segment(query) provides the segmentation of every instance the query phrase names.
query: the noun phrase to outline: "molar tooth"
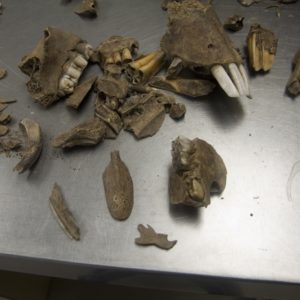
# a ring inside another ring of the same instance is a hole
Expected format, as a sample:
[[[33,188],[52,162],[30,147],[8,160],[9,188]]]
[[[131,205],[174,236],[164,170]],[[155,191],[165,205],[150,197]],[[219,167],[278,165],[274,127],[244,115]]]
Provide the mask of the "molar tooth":
[[[65,73],[71,77],[71,79],[75,79],[77,82],[80,77],[82,72],[76,69],[71,66],[67,69],[67,72]]]
[[[64,75],[61,79],[59,83],[59,90],[60,90],[66,93],[72,93],[74,89],[75,84],[70,78],[68,75]]]
[[[82,55],[78,55],[73,61],[74,65],[75,64],[82,69],[83,69],[87,66],[88,62],[86,61]]]
[[[245,87],[243,78],[236,64],[232,63],[231,62],[228,66],[229,71],[233,81],[235,85],[238,90],[238,91],[241,96],[246,94],[246,89]]]
[[[213,75],[221,87],[229,97],[239,97],[239,93],[233,83],[229,76],[226,72],[222,65],[216,65],[211,68],[211,71]]]

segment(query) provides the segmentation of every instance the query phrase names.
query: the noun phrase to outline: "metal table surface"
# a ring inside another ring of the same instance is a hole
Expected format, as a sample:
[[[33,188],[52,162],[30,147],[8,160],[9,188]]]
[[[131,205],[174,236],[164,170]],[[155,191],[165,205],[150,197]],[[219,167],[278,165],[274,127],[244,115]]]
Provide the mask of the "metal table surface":
[[[300,158],[299,146],[300,98],[291,99],[285,95],[285,84],[290,74],[292,57],[300,45],[300,3],[284,6],[281,17],[277,18],[274,10],[265,10],[266,2],[246,8],[234,1],[214,1],[216,9],[222,20],[235,13],[245,16],[244,30],[230,35],[237,46],[243,48],[250,25],[256,21],[273,30],[279,38],[278,52],[271,72],[251,77],[253,99],[228,99],[221,91],[195,101],[176,95],[188,107],[184,121],[176,122],[167,117],[161,129],[154,137],[136,141],[128,132],[122,132],[116,140],[105,141],[97,147],[61,153],[53,150],[50,144],[52,138],[59,133],[90,117],[93,112],[92,98],[78,113],[67,109],[62,101],[47,110],[32,102],[24,83],[29,79],[19,71],[17,65],[23,55],[33,48],[47,26],[55,26],[77,34],[95,46],[101,41],[115,34],[134,36],[140,41],[140,52],[155,51],[166,28],[166,14],[160,7],[160,0],[121,0],[99,1],[99,17],[93,20],[83,19],[73,13],[76,1],[67,4],[60,1],[45,1],[33,0],[23,1],[12,0],[4,2],[6,8],[0,19],[0,66],[8,69],[8,77],[0,82],[0,96],[4,98],[18,98],[18,103],[8,108],[16,121],[29,116],[41,124],[45,142],[42,157],[31,174],[16,175],[12,170],[19,158],[8,159],[2,154],[0,159],[0,268],[29,272],[35,259],[37,273],[63,276],[72,265],[74,270],[65,277],[88,276],[88,271],[110,267],[229,278],[300,283],[300,177],[295,173],[292,181],[291,198],[287,198],[287,183],[293,167]],[[179,134],[192,138],[198,137],[212,144],[223,158],[228,170],[227,185],[222,197],[213,197],[211,205],[205,209],[191,209],[168,206],[168,171],[171,161],[171,143]],[[134,181],[135,201],[131,216],[126,222],[118,222],[112,219],[107,210],[102,182],[102,174],[114,149],[118,149],[129,168]],[[58,182],[81,228],[82,238],[79,243],[68,239],[54,219],[49,208],[48,199],[54,182]],[[171,251],[163,251],[153,247],[142,248],[134,244],[134,239],[138,236],[137,227],[139,223],[150,224],[159,232],[168,233],[170,238],[179,240],[177,244]],[[98,66],[93,66],[86,72],[85,77],[100,72]],[[75,272],[76,266],[84,266],[83,273]],[[48,271],[43,270],[43,262],[48,262]],[[52,267],[56,263],[63,263],[61,268]]]

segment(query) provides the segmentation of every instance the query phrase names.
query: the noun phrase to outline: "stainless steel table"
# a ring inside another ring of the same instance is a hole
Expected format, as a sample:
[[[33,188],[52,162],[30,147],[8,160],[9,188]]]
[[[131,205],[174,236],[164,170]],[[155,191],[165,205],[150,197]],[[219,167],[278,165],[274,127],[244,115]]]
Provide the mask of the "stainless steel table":
[[[274,66],[270,73],[251,76],[253,99],[228,99],[220,91],[196,101],[177,96],[188,107],[185,119],[177,123],[167,117],[160,131],[155,136],[137,142],[130,134],[123,131],[116,140],[106,141],[97,147],[62,153],[52,150],[50,143],[53,136],[91,116],[93,109],[92,98],[79,113],[66,109],[63,101],[46,110],[31,101],[25,85],[27,78],[18,69],[17,65],[23,55],[33,48],[46,26],[56,26],[77,34],[95,46],[101,41],[115,34],[134,36],[139,40],[141,52],[147,52],[156,49],[166,28],[166,16],[160,7],[160,0],[99,0],[99,17],[93,20],[82,19],[72,12],[78,1],[67,4],[59,1],[12,0],[3,2],[6,7],[0,19],[0,66],[8,69],[8,77],[0,82],[0,96],[6,98],[18,98],[18,103],[8,108],[17,121],[27,116],[37,120],[42,126],[45,144],[41,159],[31,174],[17,175],[12,170],[18,159],[0,156],[0,268],[68,278],[80,278],[110,280],[117,279],[112,274],[130,272],[131,277],[146,271],[182,275],[191,289],[199,287],[197,279],[223,278],[220,282],[232,283],[258,281],[300,283],[300,176],[293,176],[291,198],[287,198],[287,183],[293,167],[300,158],[300,101],[299,97],[293,100],[285,95],[285,85],[290,73],[292,56],[300,45],[300,3],[284,6],[279,19],[273,10],[266,10],[266,2],[246,8],[233,1],[215,0],[215,6],[222,20],[235,13],[245,16],[244,30],[231,35],[237,46],[243,48],[250,25],[256,21],[274,30],[279,39],[279,46]],[[171,162],[171,141],[179,135],[201,138],[211,143],[222,156],[228,169],[228,181],[223,197],[213,197],[211,205],[206,209],[189,209],[170,207],[168,203],[168,168]],[[110,151],[118,149],[131,172],[135,188],[135,204],[131,217],[123,223],[113,220],[107,210],[101,176],[109,160]],[[82,230],[82,241],[70,242],[51,215],[48,200],[54,181],[62,186],[66,198]],[[169,233],[170,239],[178,239],[178,244],[168,252],[151,247],[143,248],[134,245],[134,239],[138,234],[136,228],[139,223],[150,224],[158,231]],[[99,73],[99,67],[93,65],[84,76]],[[241,294],[240,289],[232,289],[231,294]],[[128,277],[120,275],[118,281]]]

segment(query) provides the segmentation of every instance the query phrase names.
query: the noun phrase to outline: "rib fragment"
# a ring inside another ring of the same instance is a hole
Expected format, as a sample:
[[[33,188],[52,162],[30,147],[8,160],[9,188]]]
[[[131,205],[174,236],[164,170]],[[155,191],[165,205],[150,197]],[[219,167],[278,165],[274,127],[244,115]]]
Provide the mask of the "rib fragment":
[[[272,67],[276,55],[277,47],[278,40],[273,32],[260,26],[259,24],[255,24],[251,26],[247,39],[249,58],[250,65],[256,72],[261,70],[265,71],[269,71]]]
[[[50,207],[53,214],[58,223],[61,227],[62,229],[69,238],[78,241],[80,240],[80,228],[79,228],[73,215],[69,209],[68,208],[63,196],[60,188],[57,183],[55,183],[50,197],[49,200]]]
[[[154,229],[149,225],[145,226],[141,224],[139,224],[137,228],[140,233],[140,237],[136,238],[135,241],[136,244],[144,246],[153,245],[165,250],[168,250],[174,247],[177,242],[176,240],[172,241],[168,241],[168,235],[160,233],[156,233]]]
[[[97,118],[91,120],[78,125],[69,131],[58,136],[52,141],[52,147],[65,149],[66,148],[71,148],[77,146],[91,146],[96,145],[103,139],[105,135],[106,127],[104,123]]]
[[[127,167],[120,157],[119,151],[113,151],[111,154],[111,160],[109,164],[106,168],[103,174],[103,182],[104,186],[107,205],[109,210],[112,217],[118,220],[125,220],[130,216],[133,206],[134,197],[133,184],[131,176]]]
[[[222,159],[212,146],[204,141],[197,138],[193,140],[183,137],[178,137],[172,144],[172,157],[173,159],[169,182],[169,192],[171,204],[182,204],[195,207],[207,207],[210,203],[210,196],[211,192],[216,192],[220,193],[224,190],[226,183],[226,177],[227,173],[226,168]]]
[[[292,69],[293,71],[288,81],[287,86],[288,91],[293,95],[298,95],[296,94],[300,93],[300,48],[296,54],[295,54],[292,65]]]

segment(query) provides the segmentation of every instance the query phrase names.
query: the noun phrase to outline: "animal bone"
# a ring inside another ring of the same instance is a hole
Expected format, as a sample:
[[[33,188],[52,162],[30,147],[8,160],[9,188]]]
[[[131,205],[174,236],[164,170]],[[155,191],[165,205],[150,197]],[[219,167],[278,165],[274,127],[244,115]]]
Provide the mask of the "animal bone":
[[[26,146],[25,150],[21,154],[21,161],[15,166],[14,171],[17,171],[19,174],[33,167],[33,166],[38,160],[42,151],[43,144],[42,143],[42,134],[41,129],[38,123],[30,119],[24,119],[19,123],[20,128],[24,133],[26,140]]]
[[[103,174],[103,182],[104,186],[107,205],[109,210],[112,217],[118,220],[123,220],[127,219],[130,215],[133,207],[133,193],[134,195],[133,187],[133,183],[129,171],[127,167],[120,157],[119,151],[112,151],[111,154],[111,160],[109,164],[106,168]]]
[[[224,28],[231,31],[235,32],[240,31],[243,27],[243,25],[244,17],[238,16],[239,15],[234,15],[230,17],[229,17],[224,24]]]
[[[126,70],[127,77],[130,82],[134,84],[144,84],[148,82],[151,78],[153,76],[161,69],[164,63],[165,55],[163,51],[161,50],[157,50],[145,56],[141,57],[129,64]]]
[[[5,78],[7,74],[7,70],[2,68],[0,68],[0,80],[4,78],[4,76]]]
[[[68,236],[72,239],[79,241],[80,239],[80,229],[76,223],[74,216],[68,208],[65,201],[60,188],[57,183],[55,183],[50,197],[49,200],[50,207],[53,214],[55,218],[63,230],[66,234]]]
[[[287,84],[287,88],[290,94],[291,93],[293,95],[298,95],[296,94],[300,93],[300,48],[295,55],[293,60],[292,65],[293,72],[290,77]]]
[[[140,237],[136,238],[135,241],[136,244],[144,246],[153,245],[165,250],[168,250],[174,247],[177,242],[176,240],[172,241],[168,241],[168,235],[159,233],[156,233],[153,228],[149,225],[147,225],[148,227],[143,226],[145,225],[139,224],[137,228],[140,233]]]
[[[169,191],[171,204],[183,204],[195,207],[207,207],[210,203],[210,196],[212,189],[216,189],[216,191],[220,193],[224,190],[226,183],[226,168],[222,159],[210,144],[197,138],[193,140],[183,137],[178,137],[172,144],[172,154],[173,160],[169,182]]]
[[[173,61],[171,65],[172,70],[168,71],[171,75],[179,72],[176,68],[180,70],[184,67],[193,70],[202,69],[207,72],[212,74],[229,97],[250,96],[247,89],[239,89],[235,84],[243,82],[244,87],[249,86],[248,79],[245,73],[239,72],[234,74],[239,77],[234,80],[230,75],[229,68],[232,68],[232,64],[236,65],[236,69],[240,70],[243,63],[242,59],[229,38],[223,29],[222,25],[215,12],[212,5],[196,0],[182,0],[181,2],[173,1],[169,3],[167,12],[169,19],[168,31],[163,37],[161,41],[161,47],[166,54],[168,60]],[[178,63],[173,63],[175,58]]]
[[[267,29],[263,28],[258,24],[255,24],[251,26],[247,39],[248,48],[249,56],[249,61],[251,66],[256,72],[261,70],[265,71],[269,71],[272,67],[275,58],[277,47],[278,40],[275,36],[273,32]]]
[[[44,31],[44,36],[37,44],[30,54],[23,57],[19,66],[22,72],[28,75],[30,79],[27,85],[28,90],[34,100],[44,106],[48,106],[60,99],[63,96],[72,93],[78,82],[78,80],[88,63],[89,58],[93,52],[91,46],[72,33],[65,32],[57,28],[49,27]]]
[[[85,17],[90,17],[92,18],[97,16],[97,9],[96,11],[97,4],[96,0],[83,0],[81,4],[78,6],[74,12],[79,15]]]
[[[91,146],[96,145],[103,139],[105,135],[106,127],[104,123],[97,118],[91,120],[80,124],[68,131],[54,138],[53,143],[52,141],[52,146],[56,148],[71,148],[77,146]]]

